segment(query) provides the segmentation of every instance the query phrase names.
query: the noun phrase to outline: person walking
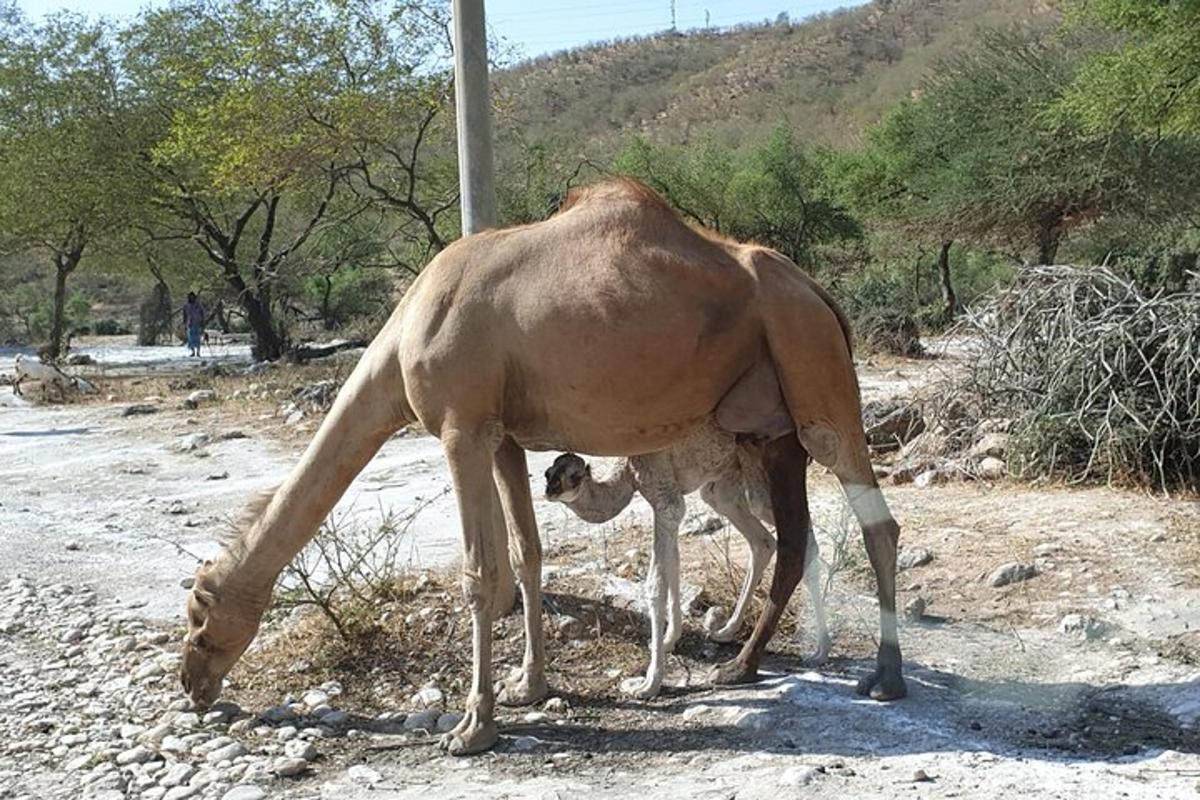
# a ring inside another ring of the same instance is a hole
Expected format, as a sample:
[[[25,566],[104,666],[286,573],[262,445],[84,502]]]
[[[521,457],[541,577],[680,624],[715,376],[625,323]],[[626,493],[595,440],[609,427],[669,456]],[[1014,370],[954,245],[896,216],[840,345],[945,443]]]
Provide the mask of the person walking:
[[[206,316],[206,311],[194,292],[189,292],[182,310],[189,352],[189,356],[199,357],[201,346],[203,327]]]

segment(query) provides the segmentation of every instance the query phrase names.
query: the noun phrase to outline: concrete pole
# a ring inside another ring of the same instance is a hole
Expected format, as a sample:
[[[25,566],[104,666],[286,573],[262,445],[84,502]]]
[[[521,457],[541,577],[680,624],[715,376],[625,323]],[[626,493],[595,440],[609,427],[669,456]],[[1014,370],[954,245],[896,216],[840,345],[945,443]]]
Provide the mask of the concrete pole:
[[[455,72],[456,115],[462,231],[466,235],[496,225],[495,177],[490,112],[487,43],[483,0],[453,0],[452,8]]]

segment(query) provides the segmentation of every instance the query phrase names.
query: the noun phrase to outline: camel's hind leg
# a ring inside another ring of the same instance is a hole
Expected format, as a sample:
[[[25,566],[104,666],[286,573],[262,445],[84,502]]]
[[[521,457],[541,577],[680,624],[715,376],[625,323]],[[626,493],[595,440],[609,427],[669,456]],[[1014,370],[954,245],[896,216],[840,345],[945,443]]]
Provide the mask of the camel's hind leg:
[[[516,558],[522,596],[525,628],[525,649],[522,667],[511,674],[498,688],[498,701],[505,705],[526,705],[540,701],[549,693],[544,673],[545,663],[545,648],[542,619],[541,572],[542,552],[532,500],[525,451],[510,438],[506,437],[496,453],[494,472],[508,525],[513,537],[512,545]]]
[[[891,514],[873,473],[865,441],[860,428],[848,454],[833,467],[862,530],[870,562],[875,573],[880,614],[880,639],[876,669],[860,681],[857,687],[858,693],[883,701],[903,698],[907,692],[902,673],[902,659],[898,638],[895,602],[896,554],[900,528]]]
[[[778,550],[774,575],[767,602],[751,636],[737,657],[714,670],[712,680],[718,684],[744,683],[755,680],[760,660],[784,610],[804,572],[805,558],[811,525],[807,497],[806,477],[808,454],[795,436],[787,435],[769,443],[764,449],[763,461],[767,474],[778,539]]]
[[[494,694],[492,680],[492,622],[500,560],[508,558],[506,551],[496,547],[502,539],[497,533],[505,524],[492,472],[494,453],[499,442],[498,436],[484,426],[463,430],[448,424],[443,430],[441,437],[455,488],[461,517],[464,553],[462,584],[464,595],[471,612],[473,627],[473,677],[463,720],[441,740],[441,746],[455,756],[480,752],[489,748],[497,741],[498,733],[494,718]]]
[[[748,607],[767,565],[775,552],[775,539],[751,511],[747,501],[744,483],[738,475],[723,478],[706,485],[701,489],[701,497],[706,504],[728,519],[746,540],[750,551],[749,563],[735,607],[729,619],[717,629],[708,631],[709,637],[718,642],[730,642],[734,640],[741,628]]]

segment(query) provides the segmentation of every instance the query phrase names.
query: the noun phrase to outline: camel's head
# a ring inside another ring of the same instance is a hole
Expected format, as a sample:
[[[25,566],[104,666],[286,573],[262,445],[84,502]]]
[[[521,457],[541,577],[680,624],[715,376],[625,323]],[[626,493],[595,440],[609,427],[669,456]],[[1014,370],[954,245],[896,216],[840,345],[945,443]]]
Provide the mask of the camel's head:
[[[591,478],[590,467],[582,458],[573,453],[566,453],[559,456],[545,472],[546,482],[546,498],[552,502],[571,503],[578,497],[585,481]]]
[[[230,590],[216,574],[211,561],[206,561],[198,570],[186,603],[187,631],[183,649],[181,676],[183,687],[198,707],[207,709],[221,693],[224,678],[256,634],[264,605],[250,596]]]

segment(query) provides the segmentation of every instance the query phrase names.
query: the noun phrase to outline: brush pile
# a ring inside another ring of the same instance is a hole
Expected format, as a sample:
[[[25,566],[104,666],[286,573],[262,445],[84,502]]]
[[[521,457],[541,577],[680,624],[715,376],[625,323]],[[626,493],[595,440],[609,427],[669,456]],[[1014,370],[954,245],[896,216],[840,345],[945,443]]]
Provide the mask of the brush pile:
[[[1027,478],[1140,485],[1159,490],[1200,490],[1200,276],[1195,276],[1188,291],[1147,293],[1105,267],[1041,266],[1025,270],[1016,281],[966,320],[966,331],[979,350],[953,396],[962,428],[977,420],[1011,419],[1008,458],[1009,473]]]

